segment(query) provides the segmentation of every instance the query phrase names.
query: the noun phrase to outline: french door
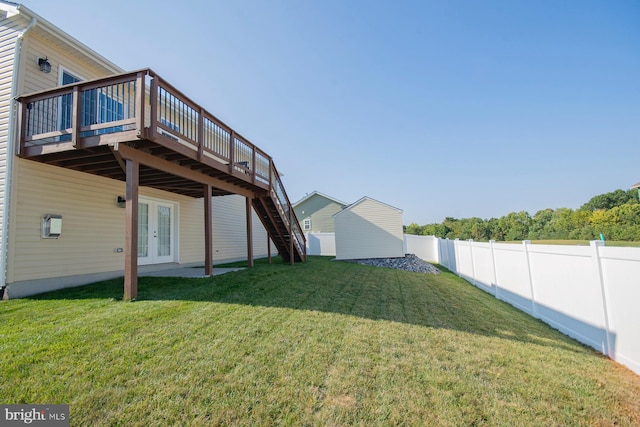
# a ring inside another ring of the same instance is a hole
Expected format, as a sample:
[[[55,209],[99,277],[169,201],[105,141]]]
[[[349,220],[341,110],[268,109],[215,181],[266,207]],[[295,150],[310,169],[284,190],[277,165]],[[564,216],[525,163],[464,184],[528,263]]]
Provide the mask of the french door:
[[[175,262],[175,206],[169,202],[154,201],[140,198],[138,208],[138,263],[139,265]]]

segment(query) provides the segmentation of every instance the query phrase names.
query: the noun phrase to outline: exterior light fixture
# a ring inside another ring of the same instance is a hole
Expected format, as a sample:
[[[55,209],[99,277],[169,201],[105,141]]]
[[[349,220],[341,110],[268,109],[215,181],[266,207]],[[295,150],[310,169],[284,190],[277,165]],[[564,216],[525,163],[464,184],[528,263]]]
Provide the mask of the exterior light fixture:
[[[50,73],[51,71],[51,65],[47,57],[43,58],[38,57],[37,60],[38,65],[41,71],[45,73]]]

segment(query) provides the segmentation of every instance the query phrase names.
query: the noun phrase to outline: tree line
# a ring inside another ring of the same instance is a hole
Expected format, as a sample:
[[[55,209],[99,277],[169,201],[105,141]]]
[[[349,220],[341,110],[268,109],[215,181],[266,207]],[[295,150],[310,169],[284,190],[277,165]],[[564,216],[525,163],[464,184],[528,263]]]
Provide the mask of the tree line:
[[[640,203],[637,190],[619,190],[595,196],[576,210],[565,208],[539,210],[532,217],[527,211],[513,212],[499,218],[483,219],[475,217],[459,219],[446,217],[442,223],[421,225],[413,223],[405,227],[405,233],[417,235],[433,235],[443,238],[473,239],[477,241],[550,240],[590,240],[599,239],[601,235],[607,240],[630,241],[640,241]]]

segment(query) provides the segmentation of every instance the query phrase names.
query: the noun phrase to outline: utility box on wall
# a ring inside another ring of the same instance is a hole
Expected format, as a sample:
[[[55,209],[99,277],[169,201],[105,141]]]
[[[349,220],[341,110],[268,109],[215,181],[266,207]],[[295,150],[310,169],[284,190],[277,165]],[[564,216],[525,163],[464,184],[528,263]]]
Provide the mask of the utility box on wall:
[[[52,214],[45,214],[42,218],[42,231],[41,238],[46,239],[57,239],[61,235],[62,225],[62,215]]]

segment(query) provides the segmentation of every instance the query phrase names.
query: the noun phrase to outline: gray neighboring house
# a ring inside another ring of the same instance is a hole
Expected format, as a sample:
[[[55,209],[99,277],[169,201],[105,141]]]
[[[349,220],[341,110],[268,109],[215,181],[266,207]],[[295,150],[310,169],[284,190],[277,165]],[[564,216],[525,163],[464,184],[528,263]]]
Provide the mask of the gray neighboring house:
[[[300,227],[304,233],[312,232],[315,233],[331,233],[335,231],[333,216],[345,208],[348,204],[339,200],[316,191],[314,191],[297,202],[293,204],[294,211],[300,223]]]

